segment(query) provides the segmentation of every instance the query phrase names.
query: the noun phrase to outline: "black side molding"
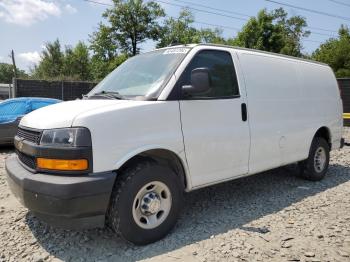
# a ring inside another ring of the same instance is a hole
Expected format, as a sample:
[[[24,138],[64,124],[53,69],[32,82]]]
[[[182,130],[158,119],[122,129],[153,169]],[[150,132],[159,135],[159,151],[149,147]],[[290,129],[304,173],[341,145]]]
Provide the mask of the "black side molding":
[[[242,103],[241,106],[242,120],[242,121],[246,122],[244,121],[247,121],[247,105],[244,103]]]

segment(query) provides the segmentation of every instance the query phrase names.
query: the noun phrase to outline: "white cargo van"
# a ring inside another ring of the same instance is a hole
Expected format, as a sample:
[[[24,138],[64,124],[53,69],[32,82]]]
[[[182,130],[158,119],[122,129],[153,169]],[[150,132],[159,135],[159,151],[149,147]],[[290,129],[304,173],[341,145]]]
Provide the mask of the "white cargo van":
[[[6,160],[6,166],[9,184],[14,194],[38,217],[50,224],[67,228],[82,228],[108,225],[126,239],[136,244],[146,244],[164,237],[175,224],[180,212],[183,192],[250,175],[292,163],[299,163],[301,177],[311,180],[320,180],[325,176],[329,161],[329,151],[342,147],[342,104],[336,80],[332,71],[327,65],[280,55],[233,47],[201,44],[171,47],[154,51],[136,56],[126,61],[103,80],[82,100],[61,103],[30,113],[22,119],[15,139],[16,155]]]

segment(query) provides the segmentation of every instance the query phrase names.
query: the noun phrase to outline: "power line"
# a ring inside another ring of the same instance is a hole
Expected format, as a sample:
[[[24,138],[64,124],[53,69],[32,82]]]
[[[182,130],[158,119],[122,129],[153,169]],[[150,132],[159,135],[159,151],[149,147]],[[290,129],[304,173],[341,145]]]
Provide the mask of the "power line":
[[[214,24],[203,22],[198,21],[194,20],[194,23],[202,24],[210,26],[214,26],[222,28],[229,29],[236,31],[240,31],[241,29],[233,27],[221,25]]]
[[[171,0],[173,1],[185,3],[192,5],[200,6],[206,8],[215,10],[224,12],[229,13],[235,14],[247,17],[252,17],[252,15],[230,11],[221,9],[219,9],[209,6],[195,3],[187,1],[179,0]],[[328,32],[337,33],[337,31],[315,27],[306,26],[308,27],[306,28]],[[318,34],[320,33],[313,32],[313,33]],[[330,0],[328,1],[332,1],[334,0]],[[322,35],[321,33],[320,35]]]
[[[195,10],[197,9],[193,8],[187,6],[174,4],[172,3],[166,2],[162,0],[155,0],[153,1],[164,3],[171,5],[178,6],[178,7],[187,8]],[[307,28],[328,32],[336,33],[336,31],[314,27],[307,26]],[[333,37],[333,35],[328,35],[316,32],[311,32],[311,33],[319,35],[325,35],[323,36]],[[185,2],[189,3],[191,2],[180,0],[174,0],[172,1]],[[226,15],[218,13],[214,13],[217,15],[219,15],[227,17]],[[204,6],[207,8],[210,8],[215,9],[213,8],[208,6]],[[253,16],[251,16],[244,14],[246,16],[251,17]],[[246,21],[248,21],[248,19],[243,19]],[[200,5],[203,6],[205,5]],[[208,12],[211,13],[213,12]],[[265,0],[267,1],[269,0]],[[240,20],[242,20],[241,18]]]
[[[340,1],[334,0],[328,0],[331,2],[341,5],[345,6],[350,7],[350,4],[349,3],[345,3]]]
[[[316,30],[319,30],[329,32],[336,33],[336,31],[325,29],[318,28],[314,27],[306,27],[308,28]],[[186,6],[180,5],[178,5],[162,1],[163,0],[155,0],[153,1],[164,3],[166,3],[170,5],[174,5],[184,8],[191,8]],[[310,31],[311,34],[323,35],[324,36],[330,37],[334,37],[334,35],[332,35]],[[186,2],[188,1],[176,0],[172,0],[175,1],[182,2]],[[204,7],[209,8],[211,8],[212,7],[206,6]],[[246,21],[249,19],[245,19]],[[202,6],[204,6],[203,4]],[[248,16],[247,14],[246,16]],[[249,17],[251,17],[250,15]],[[222,27],[224,27],[223,25]]]
[[[241,29],[234,27],[227,26],[223,25],[214,24],[200,21],[194,20],[194,23],[206,25],[210,26],[214,26],[215,27],[228,29],[236,31],[240,31]],[[310,31],[310,34],[321,35],[321,36],[334,37],[334,35],[327,34],[321,33]],[[167,17],[175,19],[177,19],[180,17],[165,16]]]
[[[154,2],[158,2],[166,4],[183,8],[185,8],[193,10],[200,12],[211,14],[217,15],[220,16],[234,19],[243,21],[247,21],[248,19],[224,14],[210,11],[205,10],[192,7],[182,5],[171,3],[165,1],[159,0],[153,0]]]
[[[83,1],[92,3],[106,6],[114,6],[111,4],[105,3],[92,0],[83,0]]]
[[[193,23],[201,24],[209,26],[213,26],[219,28],[223,28],[232,30],[236,31],[240,31],[241,29],[234,27],[229,26],[221,25],[210,23],[205,22],[196,20],[193,20]],[[166,15],[165,17],[166,17],[174,19],[179,19],[179,17],[175,17]]]
[[[307,39],[303,39],[303,41],[311,42],[321,44],[324,42],[313,40]]]
[[[335,18],[341,19],[343,20],[350,21],[350,17],[339,16],[339,15],[329,13],[312,9],[302,7],[293,5],[286,3],[281,2],[272,0],[265,0],[265,1],[280,5],[285,6],[292,8],[298,9],[304,11],[313,13],[330,17]]]
[[[241,29],[224,25],[214,24],[195,20],[192,22],[199,24],[218,27],[219,28],[228,29],[236,31],[240,31]],[[187,8],[198,11],[196,8],[192,8],[182,5],[175,4],[167,2],[160,0],[154,0],[154,1],[163,3],[176,6],[183,8]],[[106,6],[114,6],[111,4],[100,2],[93,0],[83,0],[83,1]],[[336,33],[336,31],[329,30],[316,27],[309,27],[309,26],[306,28],[323,31],[327,32]],[[325,36],[330,37],[334,37],[334,35],[333,35],[311,31],[309,33],[313,34]],[[233,17],[218,13],[214,12],[215,15],[221,15],[226,17],[233,18]],[[303,40],[303,41],[316,42],[322,43],[321,42],[312,40],[304,39]],[[213,14],[213,12],[202,10],[202,12]],[[178,17],[165,16],[174,19],[178,19]],[[244,20],[246,21],[249,19],[240,18],[240,20]],[[179,1],[186,2],[188,1],[176,0],[172,0],[175,1]],[[206,8],[210,8],[212,7],[206,6]],[[271,0],[267,0],[265,1],[269,1]]]
[[[179,2],[187,4],[194,5],[210,9],[227,13],[230,13],[239,15],[247,17],[252,17],[252,15],[250,15],[242,13],[235,12],[226,10],[215,8],[211,6],[200,4],[195,3],[187,1],[181,0],[171,0],[174,1]],[[328,32],[337,33],[337,31],[326,29],[315,27],[306,26],[308,27],[306,28]],[[332,35],[321,34],[323,33],[312,32],[312,33],[320,35],[330,36]],[[328,0],[331,1],[336,1],[334,0]],[[186,6],[181,6],[184,7]]]
[[[157,2],[166,3],[164,4],[174,5],[178,7],[185,8],[187,8],[198,11],[197,9],[182,5],[174,4],[160,0],[156,0]],[[338,33],[336,31],[332,30],[315,27],[306,26],[308,27],[306,28],[317,30],[334,33]],[[102,5],[107,6],[114,6],[111,4],[100,2],[93,0],[84,0],[84,1]],[[311,32],[311,33],[328,36],[332,37],[334,35],[328,35],[315,32]],[[216,13],[214,14],[219,15],[223,15],[221,16],[232,18],[231,16],[228,16],[224,14]],[[206,8],[212,8],[210,9],[220,10],[210,7],[210,6],[200,5]],[[179,0],[172,0],[175,1],[182,2],[191,3],[191,2]],[[218,25],[219,27],[224,28],[229,28],[228,26]],[[205,10],[201,11],[204,12],[212,14],[214,12],[210,12],[208,11],[208,12]],[[244,15],[248,17],[252,17],[250,16],[242,13],[241,15]],[[247,21],[248,19],[239,18],[240,20],[244,20]],[[199,22],[203,24],[205,23],[203,22]],[[199,23],[198,21],[195,22]],[[236,30],[236,29],[237,28],[233,29]],[[237,18],[236,16],[235,19]]]
[[[326,32],[337,33],[337,31],[316,27],[307,26],[307,28]],[[102,5],[107,6],[112,6],[110,7],[114,6],[111,4],[100,2],[93,0],[82,0],[84,1]],[[174,4],[167,2],[163,2],[165,1],[158,0],[158,2],[165,3],[171,5],[173,5],[184,8],[188,8],[190,7],[187,6]],[[235,12],[223,10],[222,9],[218,9],[208,6],[204,5],[200,5],[196,4],[199,6],[206,7],[204,8],[209,8],[215,10],[222,10],[222,11],[234,13]],[[182,2],[190,4],[192,4],[192,2],[185,1],[181,0],[172,0],[175,1]],[[241,15],[243,16],[250,17],[253,17],[249,15],[241,13],[236,13]],[[314,32],[310,32],[312,33],[321,35],[321,33]],[[241,19],[239,20],[243,20],[247,21],[248,19],[239,18]],[[222,26],[222,25],[219,27],[228,28],[227,26]],[[219,15],[219,13],[214,13],[218,15]],[[190,8],[191,9],[195,10],[194,8]],[[220,14],[221,15],[227,16],[223,14]],[[333,35],[329,35],[327,36],[331,36]],[[205,10],[202,11],[206,12]],[[208,12],[211,13],[213,12]]]
[[[330,37],[334,37],[334,35],[327,34],[321,33],[310,31],[309,30],[310,34],[314,34],[324,36]]]
[[[241,13],[228,10],[220,9],[205,5],[191,2],[187,1],[179,0],[172,0],[174,1],[187,4],[196,6],[203,7],[205,8],[214,10],[219,11],[226,13],[230,13],[232,14],[244,16],[249,18],[250,17],[252,16],[245,14]]]
[[[316,27],[312,27],[308,26],[306,27],[308,28],[321,31],[330,32],[335,33],[339,33],[337,31],[326,29]]]
[[[230,29],[235,31],[239,31],[241,29],[237,28],[223,25],[214,24],[200,21],[194,20],[194,23],[207,25],[210,26],[214,26],[216,27]],[[89,2],[96,4],[99,4],[107,6],[113,6],[112,4],[104,3],[92,0],[84,0],[82,1]],[[178,19],[178,17],[167,16],[167,15],[165,16],[174,19]]]

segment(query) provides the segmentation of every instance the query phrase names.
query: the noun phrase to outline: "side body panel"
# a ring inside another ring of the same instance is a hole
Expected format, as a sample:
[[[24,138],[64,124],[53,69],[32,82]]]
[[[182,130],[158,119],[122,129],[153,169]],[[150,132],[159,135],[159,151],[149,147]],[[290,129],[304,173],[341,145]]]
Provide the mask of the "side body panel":
[[[332,136],[336,136],[340,142],[341,130],[339,108],[339,94],[335,80],[331,70],[326,66],[292,59],[245,51],[239,51],[238,54],[245,78],[248,101],[248,113],[251,132],[251,147],[249,165],[249,174],[255,173],[302,160],[307,158],[312,139],[319,127],[325,126],[330,129]]]
[[[326,66],[316,65],[308,63],[304,63],[302,67],[298,67],[298,71],[300,76],[302,91],[301,89],[302,103],[309,108],[301,117],[303,117],[303,122],[307,128],[315,128],[321,124],[329,129],[331,136],[332,149],[338,149],[340,146],[340,142],[342,135],[343,123],[343,119],[342,115],[343,111],[338,84],[331,68]]]

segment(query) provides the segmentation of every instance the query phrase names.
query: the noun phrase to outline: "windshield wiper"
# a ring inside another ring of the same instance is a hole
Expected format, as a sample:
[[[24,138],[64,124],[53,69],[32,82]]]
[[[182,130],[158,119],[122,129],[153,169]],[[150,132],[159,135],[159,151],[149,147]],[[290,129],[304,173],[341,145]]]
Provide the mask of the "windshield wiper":
[[[113,99],[117,99],[122,100],[127,98],[123,96],[118,92],[114,91],[102,91],[97,93],[96,93],[90,96],[89,97],[89,98],[94,97],[103,97]]]

